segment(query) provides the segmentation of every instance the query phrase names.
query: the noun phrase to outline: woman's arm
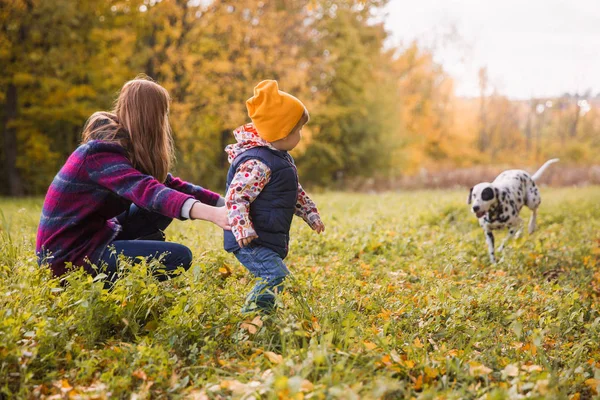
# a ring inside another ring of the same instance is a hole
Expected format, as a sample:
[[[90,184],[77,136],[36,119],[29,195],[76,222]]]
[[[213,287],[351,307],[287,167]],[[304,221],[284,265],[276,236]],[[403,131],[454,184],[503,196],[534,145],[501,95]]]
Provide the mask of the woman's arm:
[[[89,153],[84,161],[85,167],[90,180],[145,209],[173,218],[183,219],[181,214],[183,205],[188,199],[194,199],[194,197],[170,188],[161,183],[152,176],[144,174],[133,167],[124,153],[107,151],[100,151]]]
[[[196,201],[192,207],[190,211],[190,218],[195,219],[206,220],[214,223],[226,231],[231,229],[229,222],[228,215],[226,207],[218,207],[210,206],[200,202],[201,201]]]
[[[192,195],[196,200],[200,201],[205,204],[213,206],[219,206],[218,202],[221,197],[220,195],[216,193],[197,185],[184,181],[177,177],[175,177],[169,173],[166,178],[165,185],[170,188],[186,194]]]

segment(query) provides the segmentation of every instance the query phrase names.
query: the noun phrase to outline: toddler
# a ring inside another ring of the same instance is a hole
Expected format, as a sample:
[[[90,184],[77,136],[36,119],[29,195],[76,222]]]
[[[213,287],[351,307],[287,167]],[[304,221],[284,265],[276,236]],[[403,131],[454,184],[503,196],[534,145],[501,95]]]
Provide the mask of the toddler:
[[[279,90],[275,80],[264,80],[254,88],[254,96],[247,100],[246,104],[251,123],[241,126],[233,132],[237,142],[226,147],[230,167],[227,178],[227,186],[225,199],[231,231],[225,231],[224,246],[228,252],[233,252],[236,257],[258,280],[248,297],[242,312],[271,312],[275,305],[275,295],[281,288],[283,281],[289,272],[283,261],[288,254],[289,232],[294,214],[300,216],[317,233],[324,232],[324,226],[315,204],[308,196],[299,183],[297,170],[293,159],[288,152],[296,147],[301,138],[302,129],[309,119],[308,113],[302,102],[289,94]]]

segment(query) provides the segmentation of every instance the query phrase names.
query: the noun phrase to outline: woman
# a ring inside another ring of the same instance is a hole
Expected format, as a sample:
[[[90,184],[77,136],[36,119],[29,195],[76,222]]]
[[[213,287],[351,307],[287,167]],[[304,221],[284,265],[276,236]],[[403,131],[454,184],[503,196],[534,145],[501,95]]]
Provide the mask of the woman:
[[[102,267],[112,281],[117,277],[117,258],[120,253],[132,258],[165,256],[160,260],[166,269],[157,278],[166,279],[177,267],[190,268],[192,255],[189,249],[181,244],[165,242],[163,232],[173,219],[198,219],[210,221],[225,229],[230,229],[223,200],[218,194],[175,178],[169,173],[173,160],[173,143],[168,119],[169,95],[164,88],[148,79],[138,78],[126,83],[121,90],[113,112],[99,112],[92,115],[85,125],[82,135],[82,144],[72,153],[54,179],[47,192],[38,229],[36,251],[39,263],[49,265],[56,277],[68,272],[68,265],[83,266],[91,275],[99,272],[95,266]]]

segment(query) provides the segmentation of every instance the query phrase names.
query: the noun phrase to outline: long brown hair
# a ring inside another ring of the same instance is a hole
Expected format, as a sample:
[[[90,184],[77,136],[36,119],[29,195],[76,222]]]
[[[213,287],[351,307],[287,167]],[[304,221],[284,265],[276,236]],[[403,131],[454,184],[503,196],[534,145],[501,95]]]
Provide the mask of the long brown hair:
[[[126,83],[121,90],[112,112],[96,112],[87,121],[82,134],[82,143],[92,140],[102,140],[117,143],[125,148],[134,167],[144,173],[152,176],[163,183],[174,161],[174,153],[172,135],[168,118],[170,94],[163,87],[145,77],[139,77]]]

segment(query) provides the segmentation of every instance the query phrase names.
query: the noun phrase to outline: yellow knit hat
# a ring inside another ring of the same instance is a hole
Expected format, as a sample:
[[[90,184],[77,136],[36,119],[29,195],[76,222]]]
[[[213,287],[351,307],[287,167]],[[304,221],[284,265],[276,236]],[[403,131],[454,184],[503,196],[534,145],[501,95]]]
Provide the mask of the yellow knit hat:
[[[290,134],[292,130],[300,120],[305,111],[305,107],[302,102],[295,97],[289,94],[279,90],[277,81],[273,80],[264,80],[257,85],[254,89],[254,96],[247,100],[246,103],[248,114],[258,132],[259,136],[268,142],[272,142],[284,138]]]

